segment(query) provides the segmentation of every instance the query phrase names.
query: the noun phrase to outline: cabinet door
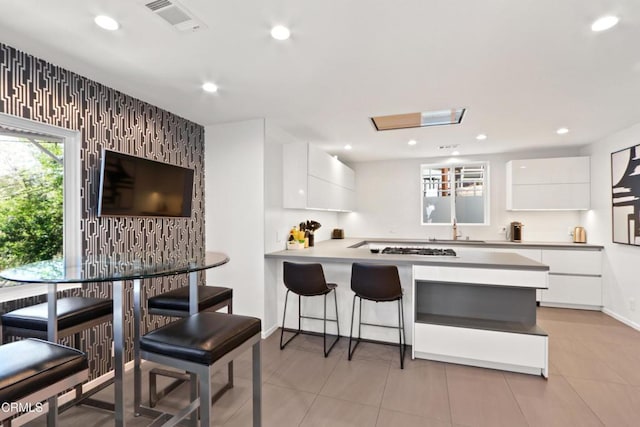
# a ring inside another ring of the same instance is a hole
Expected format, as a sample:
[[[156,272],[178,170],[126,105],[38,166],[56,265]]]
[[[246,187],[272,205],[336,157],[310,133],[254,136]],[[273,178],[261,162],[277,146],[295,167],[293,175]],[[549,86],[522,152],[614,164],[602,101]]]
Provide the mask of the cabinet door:
[[[307,207],[307,193],[308,189],[307,176],[307,144],[297,144],[287,144],[283,145],[283,208],[303,209]]]
[[[512,194],[507,197],[508,203],[507,209],[514,210],[554,210],[558,209],[573,210],[586,210],[590,208],[590,185],[587,183],[572,183],[568,184],[537,184],[515,185],[508,189]]]
[[[308,176],[308,190],[307,207],[314,209],[338,209],[339,202],[341,198],[340,187],[336,185],[315,177],[313,176]]]
[[[556,184],[579,183],[586,183],[590,182],[590,161],[589,157],[564,157],[562,158],[532,159],[518,160],[513,160],[511,166],[512,180],[512,184]]]
[[[600,277],[571,276],[551,275],[549,277],[549,288],[546,290],[542,290],[541,303],[571,304],[578,305],[602,306],[602,283]]]
[[[550,266],[550,273],[554,273],[592,275],[601,275],[602,271],[602,255],[600,251],[568,250],[564,250],[542,249],[542,262]]]

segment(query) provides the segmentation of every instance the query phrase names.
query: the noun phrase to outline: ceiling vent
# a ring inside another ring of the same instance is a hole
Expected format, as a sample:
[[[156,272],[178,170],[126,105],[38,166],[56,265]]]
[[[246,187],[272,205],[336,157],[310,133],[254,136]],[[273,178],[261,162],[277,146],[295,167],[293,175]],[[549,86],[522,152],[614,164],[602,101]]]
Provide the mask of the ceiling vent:
[[[198,19],[182,5],[177,0],[156,0],[145,4],[146,7],[165,21],[178,30],[182,32],[193,32],[207,27],[203,22]]]

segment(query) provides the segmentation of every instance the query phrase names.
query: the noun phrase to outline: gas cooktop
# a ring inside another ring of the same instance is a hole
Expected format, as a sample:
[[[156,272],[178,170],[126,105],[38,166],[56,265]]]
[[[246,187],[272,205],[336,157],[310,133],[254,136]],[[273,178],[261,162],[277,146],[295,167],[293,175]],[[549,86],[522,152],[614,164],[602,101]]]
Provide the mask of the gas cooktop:
[[[427,248],[393,247],[387,247],[382,250],[382,254],[401,254],[416,255],[439,256],[456,256],[456,252],[451,249],[431,248]]]

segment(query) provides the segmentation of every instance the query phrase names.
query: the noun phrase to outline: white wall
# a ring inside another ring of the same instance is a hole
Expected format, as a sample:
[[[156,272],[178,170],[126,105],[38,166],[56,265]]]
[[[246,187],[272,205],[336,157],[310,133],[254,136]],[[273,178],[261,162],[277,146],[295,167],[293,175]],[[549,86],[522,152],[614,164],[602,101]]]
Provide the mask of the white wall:
[[[267,253],[286,249],[286,240],[291,227],[307,220],[316,220],[322,225],[315,235],[315,240],[320,241],[329,239],[333,228],[338,227],[338,218],[337,213],[324,211],[289,209],[282,209],[283,201],[283,174],[282,145],[287,143],[300,142],[285,132],[267,123],[266,128],[266,141],[264,149],[264,211],[265,215],[264,238],[264,252]],[[285,285],[278,278],[278,269],[281,268],[281,263],[272,260],[266,262],[264,268],[264,309],[263,330],[269,332],[277,328],[277,291]],[[306,158],[299,160],[306,162]]]
[[[207,251],[221,251],[229,254],[230,262],[223,266],[207,271],[207,284],[232,287],[234,291],[234,313],[264,318],[264,167],[264,119],[257,119],[240,122],[209,126],[205,127],[205,215],[206,247]]]
[[[637,264],[640,259],[640,247],[612,243],[611,202],[611,153],[638,144],[640,140],[640,123],[612,135],[585,148],[583,154],[591,156],[591,187],[592,209],[583,215],[589,243],[601,244],[605,246],[603,267],[604,311],[635,327],[640,330],[640,308],[631,311],[630,304],[631,297],[640,303],[640,282],[638,281]]]
[[[345,234],[350,237],[425,238],[431,237],[450,239],[452,233],[451,226],[443,225],[421,225],[421,189],[420,164],[445,162],[444,158],[413,159],[355,163],[351,165],[356,170],[356,195],[357,201],[356,212],[339,215],[340,226],[345,229]],[[459,226],[459,233],[472,239],[495,240],[505,240],[505,233],[498,233],[499,227],[508,225],[512,221],[520,221],[524,223],[524,238],[529,241],[572,241],[568,230],[580,224],[581,214],[576,211],[540,212],[506,212],[506,192],[505,181],[507,161],[516,159],[558,157],[579,155],[579,148],[564,148],[564,149],[498,154],[483,156],[460,157],[458,161],[489,161],[490,175],[490,226]]]

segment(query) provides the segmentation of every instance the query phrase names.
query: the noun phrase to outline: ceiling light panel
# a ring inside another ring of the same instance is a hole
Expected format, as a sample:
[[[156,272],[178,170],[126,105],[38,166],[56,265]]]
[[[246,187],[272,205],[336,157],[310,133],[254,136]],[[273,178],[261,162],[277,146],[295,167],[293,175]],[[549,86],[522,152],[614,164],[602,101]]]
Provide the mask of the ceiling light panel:
[[[410,128],[434,126],[458,124],[462,121],[465,112],[465,108],[453,108],[451,109],[434,111],[411,113],[394,115],[371,117],[372,122],[378,131]]]
[[[94,22],[100,27],[106,30],[110,31],[114,31],[118,29],[119,27],[119,23],[114,19],[108,16],[104,15],[99,15],[94,18]]]
[[[591,26],[591,31],[598,32],[605,31],[613,27],[618,24],[619,18],[615,16],[605,16],[600,18],[593,22]]]
[[[275,39],[281,41],[289,39],[290,35],[290,31],[287,27],[280,25],[276,25],[278,26],[274,26],[271,30],[271,36]]]

